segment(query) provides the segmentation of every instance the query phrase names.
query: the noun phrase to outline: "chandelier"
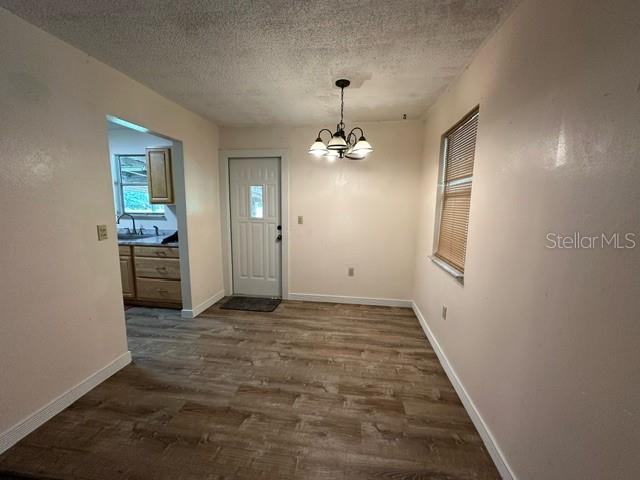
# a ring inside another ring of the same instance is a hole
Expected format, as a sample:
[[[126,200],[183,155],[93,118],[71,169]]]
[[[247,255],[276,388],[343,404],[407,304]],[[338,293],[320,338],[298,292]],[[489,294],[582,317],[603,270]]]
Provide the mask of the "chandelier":
[[[334,84],[341,89],[341,98],[340,121],[337,125],[335,133],[333,133],[328,129],[324,128],[320,130],[316,139],[309,149],[309,153],[317,157],[326,157],[331,160],[335,160],[335,158],[346,158],[354,160],[359,160],[365,158],[373,149],[369,142],[365,139],[363,130],[359,127],[352,128],[348,135],[345,132],[345,125],[343,121],[344,105],[344,89],[350,85],[350,81],[346,79],[339,79]],[[323,132],[327,132],[331,137],[326,145],[322,139]],[[360,136],[356,135],[357,130]]]

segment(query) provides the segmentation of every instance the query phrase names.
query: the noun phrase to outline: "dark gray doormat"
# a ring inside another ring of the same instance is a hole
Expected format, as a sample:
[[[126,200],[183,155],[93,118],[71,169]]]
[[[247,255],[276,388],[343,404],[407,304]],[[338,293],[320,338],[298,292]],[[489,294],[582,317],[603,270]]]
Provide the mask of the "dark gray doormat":
[[[224,309],[239,310],[263,312],[273,312],[281,302],[281,299],[277,298],[249,297],[241,296],[233,296],[223,304],[220,308]]]

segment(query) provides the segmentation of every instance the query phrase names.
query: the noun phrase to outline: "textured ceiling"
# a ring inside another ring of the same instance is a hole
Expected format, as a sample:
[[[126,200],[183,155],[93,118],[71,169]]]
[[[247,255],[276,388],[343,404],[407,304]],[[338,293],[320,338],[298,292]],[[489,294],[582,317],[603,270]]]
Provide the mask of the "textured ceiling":
[[[377,121],[420,116],[449,82],[461,72],[483,41],[511,11],[518,0],[264,0],[179,1],[164,0],[0,0],[0,5],[188,108],[222,125],[307,124],[336,123],[339,106],[339,90],[332,85],[336,78],[345,77],[352,80],[352,86],[345,91],[345,118],[352,121]]]

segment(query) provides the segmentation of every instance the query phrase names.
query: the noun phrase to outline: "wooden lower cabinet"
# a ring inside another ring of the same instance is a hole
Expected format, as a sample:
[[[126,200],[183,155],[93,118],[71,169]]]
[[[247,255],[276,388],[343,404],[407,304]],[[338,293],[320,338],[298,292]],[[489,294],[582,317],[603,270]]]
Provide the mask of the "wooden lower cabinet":
[[[123,297],[126,299],[135,298],[136,294],[135,285],[135,280],[133,266],[133,261],[132,257],[128,256],[120,256],[120,268],[121,278]]]
[[[152,246],[125,246],[119,245],[121,273],[123,289],[123,296],[127,304],[132,304],[152,306],[181,308],[181,286],[178,247]]]

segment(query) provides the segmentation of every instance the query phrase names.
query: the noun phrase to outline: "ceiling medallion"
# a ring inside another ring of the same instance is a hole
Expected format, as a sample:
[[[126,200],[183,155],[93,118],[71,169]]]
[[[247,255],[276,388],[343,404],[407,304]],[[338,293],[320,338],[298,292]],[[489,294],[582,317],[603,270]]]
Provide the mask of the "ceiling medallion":
[[[350,81],[346,79],[340,79],[335,82],[336,86],[341,89],[341,98],[340,121],[337,125],[335,133],[328,129],[324,128],[320,130],[316,139],[309,149],[309,153],[317,157],[326,157],[331,160],[338,158],[345,158],[355,160],[360,160],[366,157],[373,149],[369,142],[365,138],[363,130],[359,127],[352,128],[348,135],[345,132],[345,125],[343,121],[344,105],[344,89],[350,85]],[[321,135],[326,132],[331,136],[327,145],[323,142]],[[354,132],[359,131],[359,136]]]

